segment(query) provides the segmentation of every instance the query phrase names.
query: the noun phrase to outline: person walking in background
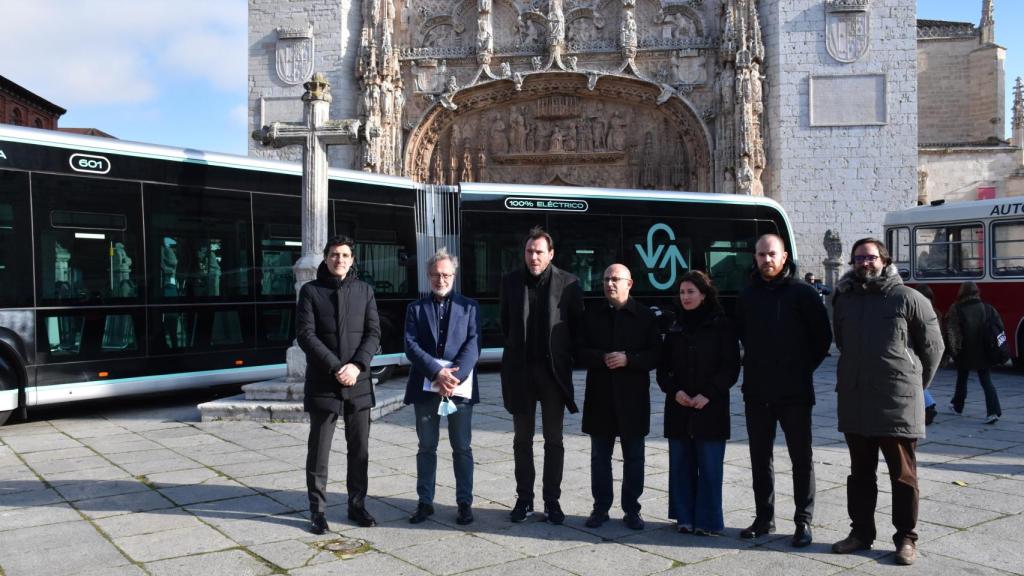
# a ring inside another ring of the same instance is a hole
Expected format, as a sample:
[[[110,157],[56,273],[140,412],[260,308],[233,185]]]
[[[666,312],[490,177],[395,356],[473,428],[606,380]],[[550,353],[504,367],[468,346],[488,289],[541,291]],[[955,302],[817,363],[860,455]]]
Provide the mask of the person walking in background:
[[[368,445],[370,425],[370,409],[375,403],[370,373],[371,361],[378,348],[381,334],[377,307],[372,288],[350,271],[354,261],[354,241],[345,235],[329,238],[323,252],[324,260],[318,267],[316,279],[303,285],[298,296],[296,320],[297,342],[306,355],[304,406],[310,417],[306,471],[307,488],[311,514],[310,532],[320,535],[329,529],[325,515],[329,457],[339,414],[343,416],[347,448],[348,517],[362,527],[376,526],[376,521],[365,507],[368,484]]]
[[[817,290],[795,277],[795,266],[789,259],[781,238],[773,233],[760,236],[755,248],[756,267],[752,274],[750,284],[740,293],[736,307],[736,329],[744,347],[742,392],[744,400],[756,511],[754,522],[740,533],[742,538],[756,538],[775,531],[775,503],[773,449],[777,426],[781,424],[792,464],[795,530],[791,542],[794,547],[804,547],[812,542],[811,524],[815,494],[812,448],[812,411],[815,400],[813,373],[826,356],[831,345],[832,337],[827,311]]]
[[[536,425],[536,410],[539,402],[544,440],[543,495],[546,521],[561,525],[566,517],[559,504],[564,459],[563,424],[565,408],[572,413],[577,413],[572,380],[575,339],[584,311],[582,292],[577,277],[552,265],[554,246],[551,236],[538,226],[529,232],[524,249],[524,266],[503,276],[500,298],[500,314],[504,343],[501,367],[501,385],[504,408],[512,415],[514,434],[513,444],[517,499],[510,516],[511,522],[521,522],[533,514],[535,471],[533,453],[533,441]]]
[[[706,274],[699,271],[690,271],[683,275],[679,288],[681,311],[666,335],[657,369],[657,383],[665,394],[664,433],[669,443],[669,518],[676,520],[678,532],[716,535],[724,529],[722,498],[723,468],[725,445],[730,436],[730,417],[729,394],[739,375],[740,365],[739,347],[733,325],[724,314],[718,300],[717,291]]]
[[[971,369],[976,371],[985,397],[986,409],[986,423],[993,424],[1002,416],[999,398],[991,379],[991,365],[986,352],[987,340],[990,337],[985,319],[990,318],[1002,329],[1003,325],[998,312],[989,304],[982,301],[976,282],[969,281],[961,284],[956,300],[948,312],[946,322],[946,330],[950,351],[957,369],[957,377],[954,394],[950,404],[951,410],[958,415],[962,413],[967,394],[967,382]]]
[[[434,502],[440,422],[443,413],[447,421],[456,484],[457,524],[464,525],[472,523],[473,456],[471,446],[471,434],[473,407],[479,400],[479,388],[475,371],[480,349],[478,326],[479,307],[477,302],[453,291],[459,260],[442,247],[428,260],[427,265],[431,294],[410,304],[407,309],[405,321],[405,350],[411,366],[404,402],[414,404],[418,442],[417,465],[417,509],[409,519],[412,524],[421,523],[434,513]]]
[[[844,434],[850,455],[851,471],[847,486],[847,506],[851,521],[851,531],[847,537],[833,544],[833,553],[844,554],[871,548],[876,534],[874,515],[877,499],[877,478],[878,452],[882,452],[888,468],[892,495],[892,522],[897,531],[893,536],[898,564],[907,565],[915,563],[919,495],[916,460],[917,441],[925,436],[923,391],[930,384],[943,354],[943,343],[937,317],[930,303],[922,294],[905,286],[883,243],[873,237],[856,241],[851,251],[852,270],[846,273],[837,284],[833,302],[835,335],[840,354],[837,370],[838,430]]]

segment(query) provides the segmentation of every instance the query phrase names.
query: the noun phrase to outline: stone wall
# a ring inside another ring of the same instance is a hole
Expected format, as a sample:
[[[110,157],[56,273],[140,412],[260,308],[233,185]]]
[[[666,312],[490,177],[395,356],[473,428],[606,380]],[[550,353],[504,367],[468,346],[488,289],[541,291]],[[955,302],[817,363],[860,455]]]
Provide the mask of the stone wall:
[[[917,193],[917,126],[916,4],[915,0],[873,0],[868,11],[870,36],[866,53],[851,63],[840,63],[826,50],[824,1],[816,0],[763,0],[759,3],[765,43],[767,152],[770,175],[767,194],[784,204],[794,227],[802,270],[823,274],[823,237],[829,228],[839,232],[845,253],[857,238],[869,235],[881,236],[884,212],[914,206]],[[846,82],[885,89],[870,104],[880,124],[867,126],[864,108],[848,100],[849,96],[864,97],[865,93],[845,94],[834,89]],[[815,104],[817,116],[812,127],[811,105]],[[842,123],[860,124],[847,126],[821,125]],[[811,97],[812,76],[817,89]]]
[[[1002,146],[1000,147],[962,147],[954,148],[922,147],[919,152],[919,170],[926,174],[925,187],[926,201],[945,200],[945,201],[977,200],[977,188],[982,187],[995,187],[997,198],[1014,194],[1015,190],[1010,189],[1008,176],[1014,173],[1019,167],[1019,148]]]
[[[358,51],[361,22],[361,3],[344,0],[249,0],[249,63],[248,67],[249,111],[249,133],[272,121],[302,121],[302,83],[290,85],[280,79],[276,70],[277,27],[301,28],[312,25],[314,41],[314,70],[324,72],[332,87],[333,100],[330,111],[331,119],[354,118],[357,114],[357,105],[360,93],[354,72]],[[249,138],[249,156],[295,161],[301,160],[301,148],[296,146],[279,149],[265,147]],[[330,148],[329,159],[331,167],[353,167],[357,153],[355,146],[336,146]]]
[[[919,39],[917,52],[919,93],[919,144],[979,143],[993,137],[1002,139],[1004,135],[1004,69],[1005,49],[995,45],[980,46],[977,37]]]

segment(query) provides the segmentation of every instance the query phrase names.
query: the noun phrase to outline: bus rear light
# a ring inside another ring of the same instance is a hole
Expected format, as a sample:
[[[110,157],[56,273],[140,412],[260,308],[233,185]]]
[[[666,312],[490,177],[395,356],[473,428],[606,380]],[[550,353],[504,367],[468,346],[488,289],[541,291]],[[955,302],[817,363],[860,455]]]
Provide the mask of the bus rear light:
[[[244,360],[238,359],[237,358],[234,362],[235,367],[236,366],[240,366],[244,365]]]
[[[107,371],[100,371],[99,373],[98,371],[98,376],[102,378],[105,378],[109,376],[109,372]]]

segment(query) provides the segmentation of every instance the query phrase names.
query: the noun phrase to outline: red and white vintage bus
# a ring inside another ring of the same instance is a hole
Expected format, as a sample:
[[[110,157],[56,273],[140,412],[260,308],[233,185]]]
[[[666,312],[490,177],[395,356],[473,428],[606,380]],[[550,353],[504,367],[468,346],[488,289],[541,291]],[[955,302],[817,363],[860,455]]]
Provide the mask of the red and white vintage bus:
[[[917,207],[887,214],[885,220],[885,240],[895,263],[904,279],[913,285],[927,284],[935,293],[935,304],[940,314],[944,314],[954,300],[961,282],[972,281],[978,283],[982,298],[997,309],[1005,325],[1014,365],[1024,366],[1024,197],[1005,197],[996,199],[943,203]]]

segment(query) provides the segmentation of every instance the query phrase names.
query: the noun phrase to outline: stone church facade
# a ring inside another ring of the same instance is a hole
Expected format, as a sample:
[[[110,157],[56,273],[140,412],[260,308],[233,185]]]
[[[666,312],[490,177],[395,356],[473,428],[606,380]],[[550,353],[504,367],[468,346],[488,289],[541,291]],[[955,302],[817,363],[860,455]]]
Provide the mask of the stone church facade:
[[[401,175],[429,183],[484,181],[692,191],[766,195],[783,203],[791,217],[803,268],[821,273],[826,230],[837,233],[846,247],[859,236],[879,233],[884,212],[913,205],[917,195],[915,0],[362,0],[250,0],[250,130],[273,121],[300,118],[301,83],[315,70],[324,72],[333,86],[332,118],[362,118],[377,136],[357,149],[334,149],[331,165]],[[250,155],[294,158],[298,151],[268,149],[252,141]]]

